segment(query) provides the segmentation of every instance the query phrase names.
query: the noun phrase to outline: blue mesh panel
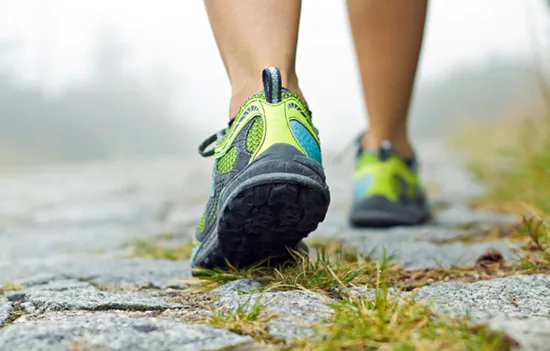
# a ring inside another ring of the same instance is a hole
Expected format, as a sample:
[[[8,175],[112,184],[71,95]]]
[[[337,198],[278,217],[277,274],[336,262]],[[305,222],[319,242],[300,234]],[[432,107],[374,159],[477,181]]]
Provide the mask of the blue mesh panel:
[[[352,193],[354,201],[355,200],[360,200],[364,198],[368,190],[372,184],[373,179],[371,175],[366,175],[361,178],[355,181],[354,184]]]
[[[300,122],[296,120],[291,120],[290,125],[293,133],[299,143],[306,152],[309,157],[321,163],[322,163],[322,160],[320,148],[317,142],[313,136],[305,126]]]

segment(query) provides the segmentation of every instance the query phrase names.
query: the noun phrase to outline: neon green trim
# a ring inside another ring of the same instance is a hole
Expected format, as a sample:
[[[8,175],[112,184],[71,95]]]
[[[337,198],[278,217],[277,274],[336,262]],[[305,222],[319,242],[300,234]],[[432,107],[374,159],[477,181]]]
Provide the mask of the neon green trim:
[[[241,108],[239,114],[235,117],[235,121],[223,140],[224,141],[215,147],[215,157],[218,158],[222,157],[228,150],[237,136],[250,120],[260,115],[260,116],[264,115],[263,108],[260,97],[255,99],[249,99]],[[247,109],[252,106],[258,107],[258,111],[251,112],[244,118],[241,117]]]
[[[385,161],[381,161],[373,154],[363,153],[357,161],[353,177],[355,181],[359,181],[362,177],[370,177],[372,182],[363,196],[367,197],[375,195],[382,195],[393,201],[397,201],[401,190],[400,178],[409,185],[407,196],[411,198],[415,196],[419,185],[418,175],[413,171],[400,159],[394,156]]]
[[[295,147],[305,155],[306,153],[293,134],[290,125],[290,120],[297,120],[303,124],[314,137],[317,143],[320,144],[319,139],[314,129],[310,118],[304,115],[294,108],[289,108],[288,105],[292,103],[299,107],[304,113],[307,113],[307,109],[297,95],[288,92],[284,92],[282,102],[275,104],[266,103],[264,94],[257,94],[249,98],[241,107],[235,121],[223,140],[215,148],[215,158],[221,158],[228,152],[237,136],[252,118],[262,118],[264,129],[263,136],[259,146],[252,156],[250,162],[251,162],[260,154],[276,143],[286,143]],[[243,119],[243,114],[250,108],[257,110],[250,112]]]
[[[258,155],[265,151],[274,144],[279,143],[286,143],[292,145],[305,154],[305,152],[295,138],[290,128],[289,120],[286,114],[286,101],[276,104],[270,104],[262,102],[263,107],[265,112],[264,117],[265,127],[264,138],[260,147],[257,152],[253,156],[251,160]]]

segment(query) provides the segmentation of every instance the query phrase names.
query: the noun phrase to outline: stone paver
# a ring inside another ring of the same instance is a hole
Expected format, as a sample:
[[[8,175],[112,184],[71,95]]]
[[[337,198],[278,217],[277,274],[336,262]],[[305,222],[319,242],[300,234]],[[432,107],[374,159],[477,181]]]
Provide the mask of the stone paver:
[[[237,294],[258,292],[263,288],[262,284],[254,280],[250,279],[239,279],[223,285],[216,288],[211,291],[212,294],[218,295],[222,297],[229,295]]]
[[[456,315],[464,315],[469,314],[475,318],[484,319],[501,318],[524,319],[531,316],[545,317],[550,318],[550,275],[532,275],[528,276],[515,276],[485,281],[481,281],[472,283],[446,282],[437,283],[420,289],[416,296],[417,300],[431,300],[436,307],[434,311]]]
[[[210,163],[196,158],[187,159],[166,158],[162,159],[60,166],[32,171],[0,173],[0,285],[6,280],[23,288],[0,296],[0,326],[8,318],[13,307],[26,314],[0,328],[0,350],[96,350],[185,350],[216,349],[244,344],[254,346],[250,338],[206,326],[186,324],[213,313],[197,302],[178,298],[179,291],[185,291],[190,275],[189,262],[133,258],[127,245],[138,239],[151,239],[169,232],[175,241],[190,239],[210,188]],[[483,190],[466,171],[461,158],[450,154],[440,141],[425,140],[418,146],[425,183],[437,190],[430,195],[438,216],[428,225],[411,228],[394,228],[387,230],[356,230],[348,226],[346,217],[351,189],[352,157],[337,161],[329,155],[324,156],[328,180],[332,194],[332,203],[326,220],[311,237],[316,238],[330,237],[346,241],[373,255],[392,254],[404,267],[415,268],[472,264],[486,249],[499,249],[508,261],[517,257],[509,243],[502,240],[468,243],[453,240],[466,233],[481,233],[491,225],[511,223],[516,219],[512,216],[476,211],[469,208],[469,202]],[[467,313],[516,338],[525,350],[543,350],[550,342],[550,313],[549,274],[527,277],[514,277],[474,283],[439,283],[420,289],[417,299],[433,301],[435,311],[457,315]],[[302,291],[278,292],[262,292],[260,283],[242,279],[212,291],[213,307],[230,309],[262,299],[267,313],[277,315],[269,323],[269,332],[288,341],[297,337],[311,336],[311,326],[331,313],[325,297]],[[353,291],[369,296],[373,293],[369,287],[357,287]],[[120,286],[134,287],[123,292]],[[104,285],[109,291],[99,290]],[[438,244],[443,239],[448,243]]]
[[[187,261],[178,261],[143,259],[130,259],[121,257],[98,256],[82,254],[80,255],[65,255],[53,258],[49,257],[42,261],[38,258],[20,261],[18,265],[0,265],[0,276],[12,281],[24,280],[28,277],[39,276],[43,272],[56,279],[76,279],[89,281],[102,284],[112,284],[122,282],[134,283],[149,282],[161,286],[168,280],[190,277],[189,265]]]
[[[230,332],[202,325],[189,325],[151,318],[133,318],[117,313],[105,313],[97,315],[78,317],[59,318],[54,320],[34,322],[14,325],[0,330],[0,351],[16,351],[39,350],[47,351],[100,350],[157,350],[161,351],[182,350],[216,350],[248,343],[252,341],[249,337],[240,336]]]
[[[13,302],[25,300],[28,296],[30,294],[41,291],[64,291],[72,289],[94,289],[90,283],[72,280],[59,280],[57,281],[51,281],[46,284],[33,286],[19,290],[9,292],[5,294],[8,300]]]
[[[185,306],[171,303],[162,298],[136,294],[118,294],[101,291],[91,288],[86,289],[73,289],[65,291],[54,291],[42,290],[29,293],[25,298],[23,305],[28,312],[33,313],[40,313],[52,311],[69,310],[164,310],[170,308],[181,308]]]
[[[524,347],[531,350],[547,350],[550,339],[550,275],[534,275],[530,276],[517,276],[472,283],[444,282],[421,288],[416,295],[416,300],[427,300],[432,303],[436,312],[459,316],[469,315],[475,320],[489,323],[493,328],[501,329],[514,338]]]
[[[518,342],[523,350],[540,351],[545,351],[549,349],[550,335],[550,319],[547,317],[529,317],[525,319],[506,319],[502,318],[489,320],[489,323],[492,328],[503,330]]]
[[[251,308],[257,302],[261,303],[265,309],[262,313],[276,317],[269,321],[269,326],[268,330],[271,335],[290,340],[312,335],[311,325],[322,320],[324,318],[330,316],[331,310],[327,305],[331,300],[321,295],[303,291],[286,291],[284,292],[275,292],[244,294],[236,295],[232,292],[221,296],[214,306],[217,308],[223,307],[229,310],[234,310],[240,307]]]

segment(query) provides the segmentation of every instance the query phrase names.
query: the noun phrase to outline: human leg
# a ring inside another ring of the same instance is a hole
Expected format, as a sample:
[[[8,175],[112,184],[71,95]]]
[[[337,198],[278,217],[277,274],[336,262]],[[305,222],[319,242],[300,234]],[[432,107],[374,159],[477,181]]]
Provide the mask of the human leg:
[[[275,66],[281,71],[283,86],[303,98],[298,82],[295,68],[296,52],[301,6],[301,0],[264,0],[260,1],[252,0],[205,0],[206,6],[213,32],[231,83],[232,91],[232,96],[230,104],[230,116],[234,117],[242,103],[249,97],[262,89],[261,83],[258,79],[258,73],[266,67]]]
[[[227,262],[234,266],[245,266],[266,260],[276,263],[289,259],[289,248],[303,249],[302,239],[315,229],[324,218],[330,199],[322,165],[319,139],[298,86],[294,65],[300,5],[299,0],[206,0],[207,7],[216,39],[232,85],[232,97],[230,115],[234,117],[227,128],[207,139],[199,148],[202,155],[215,157],[212,192],[196,231],[196,245],[191,260],[192,267],[209,268],[224,266]],[[215,143],[214,147],[208,151],[207,146]],[[262,80],[258,79],[262,70]]]
[[[348,0],[349,14],[369,119],[369,129],[361,139],[354,174],[353,204],[349,219],[354,226],[377,226],[410,225],[424,222],[430,217],[424,193],[418,178],[417,165],[407,131],[407,121],[409,107],[423,34],[427,0]]]

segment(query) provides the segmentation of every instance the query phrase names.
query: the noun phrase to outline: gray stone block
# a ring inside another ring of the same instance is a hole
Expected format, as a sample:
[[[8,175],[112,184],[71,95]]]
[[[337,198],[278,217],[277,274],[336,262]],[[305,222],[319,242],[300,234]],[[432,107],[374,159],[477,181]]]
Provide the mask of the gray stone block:
[[[53,351],[71,351],[76,349],[91,350],[143,350],[172,351],[216,350],[244,344],[252,342],[251,338],[242,336],[226,331],[203,325],[189,325],[151,318],[131,318],[120,313],[103,313],[97,315],[89,316],[61,318],[56,320],[33,322],[12,325],[0,330],[0,351],[25,351],[30,350]]]
[[[41,259],[23,260],[16,265],[0,265],[0,276],[6,279],[17,281],[43,274],[45,272],[49,273],[44,278],[48,276],[63,279],[86,280],[97,283],[104,284],[127,283],[151,283],[161,286],[167,281],[174,279],[189,278],[191,275],[188,260],[178,261],[147,259],[127,259],[116,257],[107,257],[96,255],[88,255],[80,254]]]
[[[533,275],[529,276],[516,276],[471,283],[464,283],[452,282],[438,283],[419,289],[416,296],[417,300],[431,301],[432,307],[436,312],[453,316],[461,316],[470,315],[475,321],[488,323],[491,327],[504,331],[518,341],[522,350],[548,350],[550,343],[550,275]]]
[[[95,311],[100,310],[163,310],[171,308],[181,308],[185,306],[171,303],[160,297],[153,297],[137,294],[117,294],[91,289],[75,289],[64,291],[50,291],[42,290],[29,293],[26,297],[26,301],[22,304],[29,313],[42,313],[51,311],[72,310],[91,310]]]
[[[265,306],[264,314],[274,315],[277,318],[270,319],[268,331],[274,336],[281,337],[288,341],[294,338],[299,338],[312,335],[312,324],[330,316],[332,309],[326,305],[331,300],[321,295],[302,291],[286,291],[284,292],[274,292],[245,294],[241,295],[229,294],[222,297],[215,304],[216,307],[224,307],[230,310],[235,309],[240,306],[246,306],[251,307],[260,299],[261,303]]]
[[[449,282],[438,283],[419,289],[416,295],[416,300],[428,300],[432,302],[436,312],[454,315],[463,315],[470,314],[473,318],[486,319],[497,317],[504,317],[514,319],[519,319],[536,316],[550,318],[550,275],[531,275],[529,276],[515,276],[471,283]]]
[[[47,284],[40,285],[36,285],[23,289],[15,291],[10,292],[6,294],[7,299],[13,302],[17,301],[21,301],[25,299],[25,297],[31,293],[39,291],[64,291],[74,289],[95,289],[89,283],[72,280],[60,280],[56,281],[53,281]]]
[[[231,294],[247,293],[251,293],[259,290],[263,287],[261,283],[251,279],[239,279],[223,285],[212,290],[211,292],[221,296]]]

